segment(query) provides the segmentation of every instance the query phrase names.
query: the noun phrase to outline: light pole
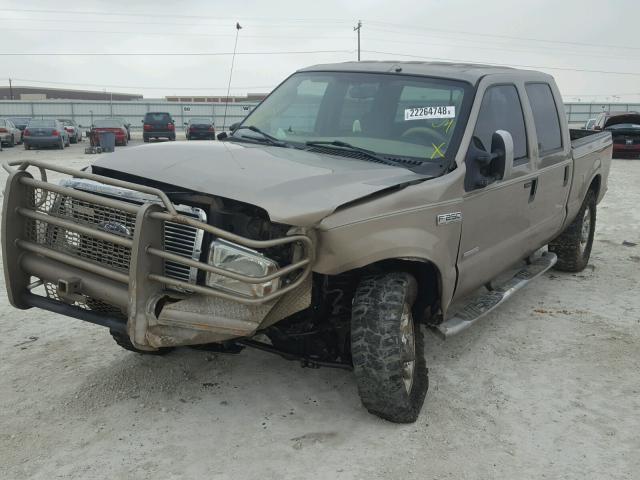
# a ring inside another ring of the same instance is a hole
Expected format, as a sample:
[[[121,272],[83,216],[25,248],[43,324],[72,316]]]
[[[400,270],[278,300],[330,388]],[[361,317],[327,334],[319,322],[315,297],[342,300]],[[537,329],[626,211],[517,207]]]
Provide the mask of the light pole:
[[[236,35],[232,60],[229,78],[228,87],[225,105],[225,109],[224,111],[222,129],[225,129],[227,110],[229,101],[230,89],[231,84],[234,65],[239,32],[242,27],[237,21],[236,26]]]

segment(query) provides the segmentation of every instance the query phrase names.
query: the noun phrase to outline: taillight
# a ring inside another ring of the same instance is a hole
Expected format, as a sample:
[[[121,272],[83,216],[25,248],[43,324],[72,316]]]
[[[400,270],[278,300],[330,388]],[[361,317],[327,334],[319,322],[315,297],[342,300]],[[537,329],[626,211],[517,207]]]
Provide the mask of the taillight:
[[[212,132],[215,132],[215,130],[214,126],[210,126],[208,130],[208,131]]]
[[[149,131],[152,130],[152,126],[147,124],[146,123],[143,127],[143,128],[145,131]]]
[[[52,133],[53,136],[59,136],[59,134],[58,130],[53,130]]]
[[[0,133],[6,133],[8,130],[5,128],[0,128]]]
[[[168,131],[169,130],[174,130],[175,127],[174,124],[171,123],[167,124]]]
[[[31,133],[30,133],[29,129],[25,128],[25,130],[23,132],[23,136],[30,136]]]

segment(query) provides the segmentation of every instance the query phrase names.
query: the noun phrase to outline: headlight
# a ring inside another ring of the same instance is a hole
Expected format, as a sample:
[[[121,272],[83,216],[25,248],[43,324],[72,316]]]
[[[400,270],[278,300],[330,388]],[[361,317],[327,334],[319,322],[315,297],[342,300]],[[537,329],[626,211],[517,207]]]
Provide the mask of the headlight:
[[[210,245],[208,263],[216,267],[233,272],[256,278],[271,274],[277,270],[278,264],[258,252],[227,241],[218,239]],[[263,297],[277,290],[281,284],[278,278],[265,283],[253,284],[244,282],[220,275],[208,272],[206,278],[206,285],[252,297]]]

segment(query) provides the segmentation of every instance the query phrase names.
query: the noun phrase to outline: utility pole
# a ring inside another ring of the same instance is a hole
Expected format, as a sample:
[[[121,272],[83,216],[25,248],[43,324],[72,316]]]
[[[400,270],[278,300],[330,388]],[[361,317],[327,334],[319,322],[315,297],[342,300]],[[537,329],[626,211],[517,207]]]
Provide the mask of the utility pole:
[[[10,98],[10,100],[11,100],[15,99],[13,97],[12,84],[12,80],[11,78],[7,79],[9,80]]]
[[[357,26],[352,29],[357,32],[357,59],[359,62],[361,58],[360,51],[361,51],[360,44],[360,34],[362,26],[362,22],[363,21],[359,20]]]
[[[237,21],[236,26],[236,35],[232,60],[229,78],[227,94],[226,98],[224,114],[223,118],[222,129],[225,129],[227,110],[229,101],[230,89],[231,84],[234,65],[239,32],[242,27]]]

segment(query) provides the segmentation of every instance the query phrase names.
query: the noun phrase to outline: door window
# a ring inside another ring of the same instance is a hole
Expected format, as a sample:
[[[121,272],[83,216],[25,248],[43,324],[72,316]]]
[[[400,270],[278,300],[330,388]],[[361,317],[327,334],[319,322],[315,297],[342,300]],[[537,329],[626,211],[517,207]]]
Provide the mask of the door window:
[[[527,139],[523,111],[517,90],[514,85],[500,85],[488,88],[483,98],[474,134],[481,142],[486,151],[490,151],[493,133],[497,130],[504,130],[509,132],[513,138],[514,148],[514,165],[527,163]]]
[[[553,95],[549,85],[544,83],[532,83],[526,85],[526,89],[533,115],[540,155],[562,148],[562,141],[559,117],[557,109]]]

